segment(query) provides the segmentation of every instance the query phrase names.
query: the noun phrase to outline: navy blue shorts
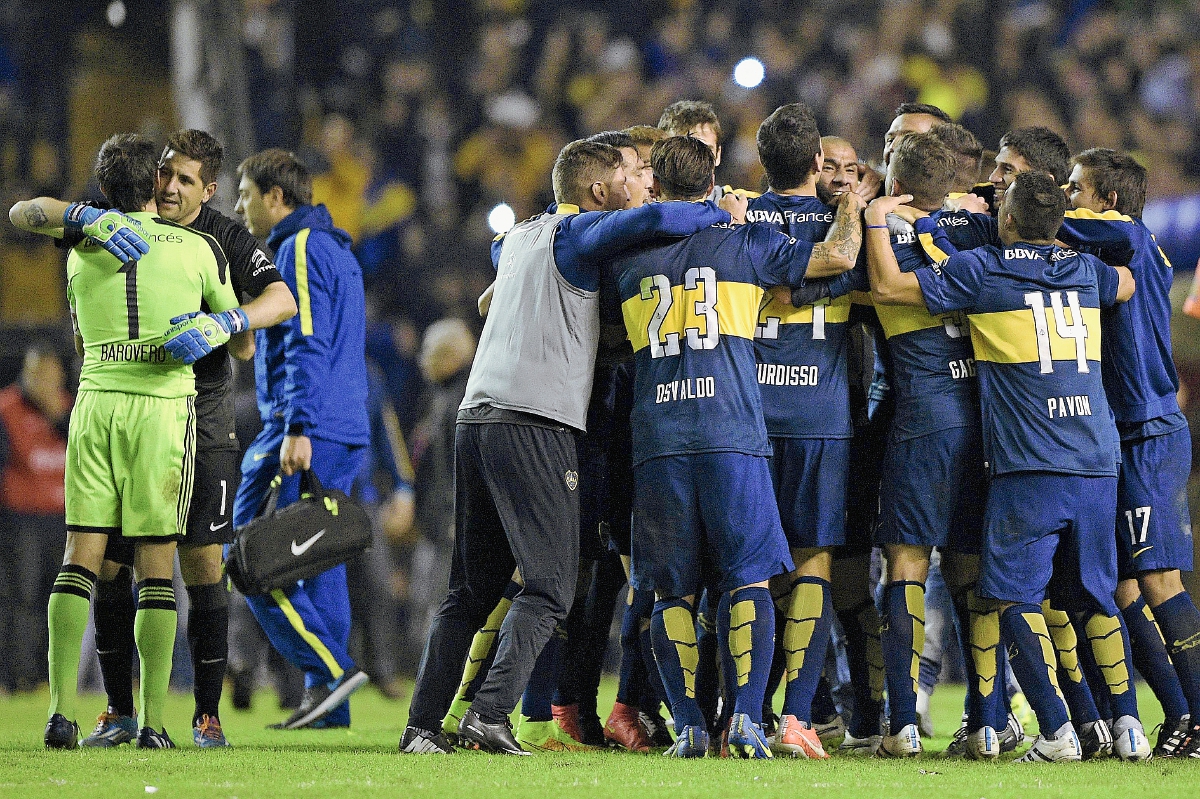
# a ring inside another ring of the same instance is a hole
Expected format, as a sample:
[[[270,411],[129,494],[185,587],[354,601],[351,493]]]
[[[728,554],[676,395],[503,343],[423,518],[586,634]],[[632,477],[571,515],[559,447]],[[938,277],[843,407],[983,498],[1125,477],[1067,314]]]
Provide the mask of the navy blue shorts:
[[[984,512],[987,489],[981,430],[977,425],[939,431],[908,440],[890,442],[885,455],[880,493],[880,522],[875,535],[876,544],[905,544],[934,547],[967,554],[978,554],[981,550]]]
[[[781,521],[788,544],[792,549],[841,546],[846,542],[846,513],[850,439],[816,439],[772,438],[773,454],[769,460],[770,472]]]
[[[1187,498],[1187,485],[1191,463],[1191,442],[1189,429],[1185,427],[1166,434],[1123,444],[1117,503],[1116,531],[1120,579],[1132,578],[1143,572],[1168,569],[1191,571],[1193,567],[1193,542]]]
[[[1018,472],[993,477],[989,488],[984,525],[984,544],[979,587],[980,595],[1007,602],[1039,604],[1047,595],[1067,612],[1099,610],[1111,616],[1118,612],[1113,596],[1117,581],[1115,538],[1111,534],[1111,515],[1116,506],[1117,478],[1068,475],[1034,472]]]
[[[634,467],[635,485],[631,582],[635,588],[652,591],[671,598],[695,594],[700,584],[703,560],[707,556],[720,576],[718,588],[723,593],[794,569],[770,485],[770,476],[766,457],[724,452],[655,457]]]

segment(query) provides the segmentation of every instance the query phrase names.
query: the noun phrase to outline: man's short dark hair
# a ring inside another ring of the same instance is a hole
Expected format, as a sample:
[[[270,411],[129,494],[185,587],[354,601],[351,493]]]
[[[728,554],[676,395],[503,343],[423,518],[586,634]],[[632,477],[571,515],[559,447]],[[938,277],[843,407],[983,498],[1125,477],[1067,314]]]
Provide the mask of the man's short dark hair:
[[[1073,158],[1071,163],[1080,165],[1088,171],[1094,190],[1099,197],[1105,198],[1112,192],[1116,193],[1115,211],[1136,218],[1141,218],[1145,201],[1148,178],[1146,169],[1128,154],[1105,148],[1091,148],[1080,153]]]
[[[1004,134],[1000,141],[1000,148],[1007,147],[1021,156],[1027,161],[1031,169],[1050,173],[1061,185],[1066,183],[1069,175],[1070,150],[1062,137],[1048,128],[1041,126],[1033,126],[1013,130]]]
[[[723,135],[718,117],[712,104],[702,100],[679,100],[664,108],[657,126],[673,136],[686,136],[696,126],[706,124],[711,126],[717,138],[718,148],[723,142]]]
[[[624,147],[636,149],[636,145],[632,137],[625,131],[610,130],[594,134],[585,140],[605,144],[619,149]]]
[[[566,145],[557,156],[552,173],[552,182],[556,202],[578,205],[585,199],[592,184],[598,181],[606,181],[614,171],[622,166],[623,158],[620,150],[607,144],[585,140],[577,140]]]
[[[778,191],[792,189],[802,185],[819,168],[814,159],[821,150],[821,139],[815,116],[810,108],[804,103],[791,103],[778,108],[760,124],[756,136],[758,154],[771,188]]]
[[[1053,240],[1062,224],[1068,201],[1056,178],[1049,173],[1036,170],[1019,173],[1008,190],[1006,210],[1013,217],[1017,232],[1022,239],[1032,241],[1042,241]]]
[[[223,164],[223,147],[219,140],[205,131],[194,129],[176,131],[168,139],[160,159],[160,164],[166,157],[168,152],[173,150],[177,153],[200,163],[199,177],[204,185],[215,182]]]
[[[706,195],[712,183],[716,157],[704,142],[689,136],[672,136],[656,143],[651,147],[650,160],[655,177],[659,181],[664,199],[689,200],[697,199]]]
[[[154,196],[157,169],[156,146],[147,138],[138,134],[123,133],[114,135],[104,142],[97,155],[94,172],[102,191],[109,202],[116,209],[123,212],[141,211]]]
[[[892,154],[889,169],[892,178],[900,183],[904,192],[913,195],[913,206],[924,209],[941,207],[958,168],[955,154],[933,131],[924,133],[911,133],[900,138]]]
[[[925,103],[907,102],[899,105],[894,112],[893,118],[910,114],[921,114],[933,116],[945,123],[951,123],[953,121],[949,114],[937,106]]]
[[[951,192],[970,192],[978,182],[983,149],[982,145],[974,134],[963,126],[953,123],[934,125],[931,131],[955,154],[957,169],[950,188]]]
[[[291,153],[279,148],[270,148],[246,158],[237,168],[238,177],[249,177],[255,184],[261,193],[266,194],[276,185],[281,189],[284,205],[292,209],[312,203],[312,181],[308,168]]]

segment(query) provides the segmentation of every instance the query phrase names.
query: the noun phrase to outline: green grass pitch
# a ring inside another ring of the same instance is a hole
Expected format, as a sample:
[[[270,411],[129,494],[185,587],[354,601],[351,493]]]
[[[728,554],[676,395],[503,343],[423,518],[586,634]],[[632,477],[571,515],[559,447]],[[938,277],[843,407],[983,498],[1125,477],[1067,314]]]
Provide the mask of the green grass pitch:
[[[397,755],[408,702],[388,702],[368,686],[353,697],[354,728],[350,731],[272,731],[263,727],[284,717],[270,692],[260,691],[250,712],[223,711],[222,719],[233,749],[200,751],[190,741],[191,696],[171,694],[167,728],[180,749],[144,752],[127,746],[112,750],[45,751],[41,742],[47,704],[46,692],[0,698],[0,796],[6,799],[144,797],[203,797],[207,799],[297,797],[308,799],[366,799],[372,797],[443,797],[461,799],[612,797],[626,799],[746,798],[823,796],[838,799],[1069,797],[1128,799],[1200,796],[1200,763],[1171,761],[1129,764],[1112,761],[1059,765],[978,764],[928,755],[920,760],[884,761],[842,757],[823,762],[784,760],[765,762],[706,760],[681,762],[659,756],[612,753],[540,754],[530,758],[511,758],[464,752],[449,756]],[[959,720],[962,687],[942,686],[932,698],[937,738],[927,743],[929,752],[942,751]],[[82,695],[80,722],[86,734],[103,704],[102,696]],[[1143,714],[1148,731],[1159,721],[1157,704],[1143,689]],[[611,704],[613,684],[606,680],[601,708]]]

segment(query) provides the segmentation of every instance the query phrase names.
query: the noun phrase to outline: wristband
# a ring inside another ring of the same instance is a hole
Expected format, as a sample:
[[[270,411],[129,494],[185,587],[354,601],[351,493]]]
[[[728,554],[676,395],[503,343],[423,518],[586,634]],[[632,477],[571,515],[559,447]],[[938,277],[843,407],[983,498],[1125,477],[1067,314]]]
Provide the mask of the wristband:
[[[871,225],[869,224],[864,226],[868,229],[888,229],[889,226],[885,224],[883,225]]]

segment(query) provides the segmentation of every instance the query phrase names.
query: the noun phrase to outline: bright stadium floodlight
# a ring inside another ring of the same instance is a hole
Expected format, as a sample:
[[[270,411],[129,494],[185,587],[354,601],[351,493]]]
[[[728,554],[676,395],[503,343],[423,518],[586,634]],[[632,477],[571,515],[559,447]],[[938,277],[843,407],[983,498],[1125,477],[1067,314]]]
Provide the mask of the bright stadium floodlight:
[[[126,5],[121,0],[114,0],[107,5],[106,18],[109,24],[115,28],[122,26],[126,19],[127,15]]]
[[[505,233],[513,227],[515,223],[515,211],[507,204],[502,202],[493,208],[488,215],[488,225],[496,234]]]
[[[744,88],[751,89],[755,88],[763,81],[765,74],[764,66],[760,60],[752,56],[741,59],[734,68],[733,77],[736,84]]]

